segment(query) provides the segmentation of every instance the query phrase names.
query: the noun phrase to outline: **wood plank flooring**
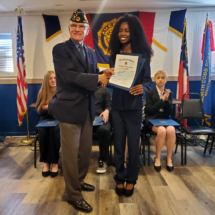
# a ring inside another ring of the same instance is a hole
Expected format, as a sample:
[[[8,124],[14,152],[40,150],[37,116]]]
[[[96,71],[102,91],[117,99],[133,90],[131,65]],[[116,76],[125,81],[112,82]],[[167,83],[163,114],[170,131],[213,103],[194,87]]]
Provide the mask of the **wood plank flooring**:
[[[93,207],[92,215],[192,215],[198,215],[215,214],[215,149],[210,156],[208,152],[203,156],[203,147],[188,147],[187,166],[180,166],[180,159],[181,154],[179,146],[178,153],[173,155],[173,160],[175,167],[174,171],[170,173],[165,169],[166,149],[162,151],[162,170],[159,174],[154,170],[153,165],[150,166],[140,167],[138,180],[132,197],[127,198],[123,196],[119,197],[115,194],[115,183],[113,179],[115,171],[114,166],[108,166],[106,174],[96,174],[97,164],[97,160],[99,155],[98,146],[93,146],[93,150],[91,158],[89,171],[85,181],[88,183],[93,184],[96,188],[95,192],[83,192],[85,198]],[[81,215],[86,214],[77,211],[65,201],[64,194],[65,186],[61,169],[59,170],[59,175],[55,178],[43,178],[41,174],[43,164],[39,162],[39,152],[37,152],[37,168],[35,169],[33,163],[33,152],[26,146],[21,146],[17,147],[16,144],[20,142],[20,138],[5,138],[6,145],[0,144],[0,215]],[[151,164],[155,154],[153,145],[151,148]],[[61,158],[59,166],[61,167]],[[140,156],[141,161],[142,163],[142,156]]]

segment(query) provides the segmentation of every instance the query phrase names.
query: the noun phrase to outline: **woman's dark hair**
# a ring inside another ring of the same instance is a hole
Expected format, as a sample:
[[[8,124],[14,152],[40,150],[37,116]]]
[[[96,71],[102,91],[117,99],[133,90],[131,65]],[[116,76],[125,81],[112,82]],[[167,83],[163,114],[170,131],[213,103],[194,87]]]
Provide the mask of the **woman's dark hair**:
[[[149,57],[153,56],[153,52],[148,43],[148,41],[143,28],[142,25],[137,17],[131,14],[125,14],[125,15],[119,18],[116,23],[113,29],[109,44],[109,49],[111,56],[109,57],[115,61],[116,54],[120,53],[121,45],[118,35],[121,23],[126,22],[128,23],[130,34],[130,40],[131,48],[133,53],[143,54],[144,53]]]

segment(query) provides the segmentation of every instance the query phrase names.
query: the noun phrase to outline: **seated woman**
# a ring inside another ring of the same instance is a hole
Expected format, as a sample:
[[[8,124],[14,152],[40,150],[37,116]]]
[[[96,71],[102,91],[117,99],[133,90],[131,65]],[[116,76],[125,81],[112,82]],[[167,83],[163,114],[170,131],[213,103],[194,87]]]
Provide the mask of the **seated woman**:
[[[56,127],[39,127],[38,132],[39,136],[40,154],[40,162],[44,162],[44,167],[42,173],[43,177],[47,177],[47,176],[51,175],[51,177],[56,177],[58,174],[59,148],[60,150],[60,134],[59,125],[54,126]],[[55,94],[56,92],[56,85],[55,72],[53,71],[49,71],[45,74],[44,78],[40,91],[39,91],[37,100],[36,105],[36,109],[37,111],[41,116],[40,122],[46,119],[53,119],[53,117],[49,115],[48,114],[48,104],[49,102]],[[50,169],[50,165],[52,165],[51,170]]]
[[[165,138],[166,140],[167,152],[167,169],[170,173],[171,172],[173,171],[174,167],[172,163],[172,154],[176,140],[175,129],[173,126],[169,126],[165,127],[161,126],[153,126],[149,121],[149,119],[167,119],[171,117],[172,107],[172,94],[170,90],[169,89],[165,89],[165,84],[167,81],[167,76],[164,71],[159,71],[155,74],[155,78],[156,86],[148,91],[146,94],[146,101],[145,112],[146,114],[145,125],[148,130],[151,131],[155,132],[157,134],[155,142],[156,144],[156,156],[154,162],[154,167],[156,171],[160,172],[161,170],[160,154],[165,143]]]

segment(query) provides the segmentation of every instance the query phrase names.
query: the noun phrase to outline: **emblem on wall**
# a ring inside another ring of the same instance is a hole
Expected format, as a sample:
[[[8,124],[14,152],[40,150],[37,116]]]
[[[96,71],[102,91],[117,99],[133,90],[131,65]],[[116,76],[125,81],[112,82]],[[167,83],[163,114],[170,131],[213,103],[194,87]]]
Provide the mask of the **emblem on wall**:
[[[98,32],[97,35],[98,33],[98,45],[102,50],[105,55],[110,55],[110,53],[108,51],[108,47],[110,39],[111,33],[112,35],[113,28],[117,20],[116,18],[108,22],[104,22],[101,28]]]

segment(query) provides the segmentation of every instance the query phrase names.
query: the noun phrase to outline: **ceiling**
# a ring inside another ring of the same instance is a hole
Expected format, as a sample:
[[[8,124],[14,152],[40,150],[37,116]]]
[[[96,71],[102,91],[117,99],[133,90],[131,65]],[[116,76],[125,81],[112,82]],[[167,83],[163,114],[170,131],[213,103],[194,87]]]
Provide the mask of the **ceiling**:
[[[0,12],[12,12],[19,6],[24,9],[24,11],[28,12],[33,11],[69,11],[67,10],[73,11],[80,8],[86,12],[100,12],[98,13],[105,12],[127,11],[142,10],[152,8],[178,8],[201,7],[215,6],[215,0],[0,0]]]

